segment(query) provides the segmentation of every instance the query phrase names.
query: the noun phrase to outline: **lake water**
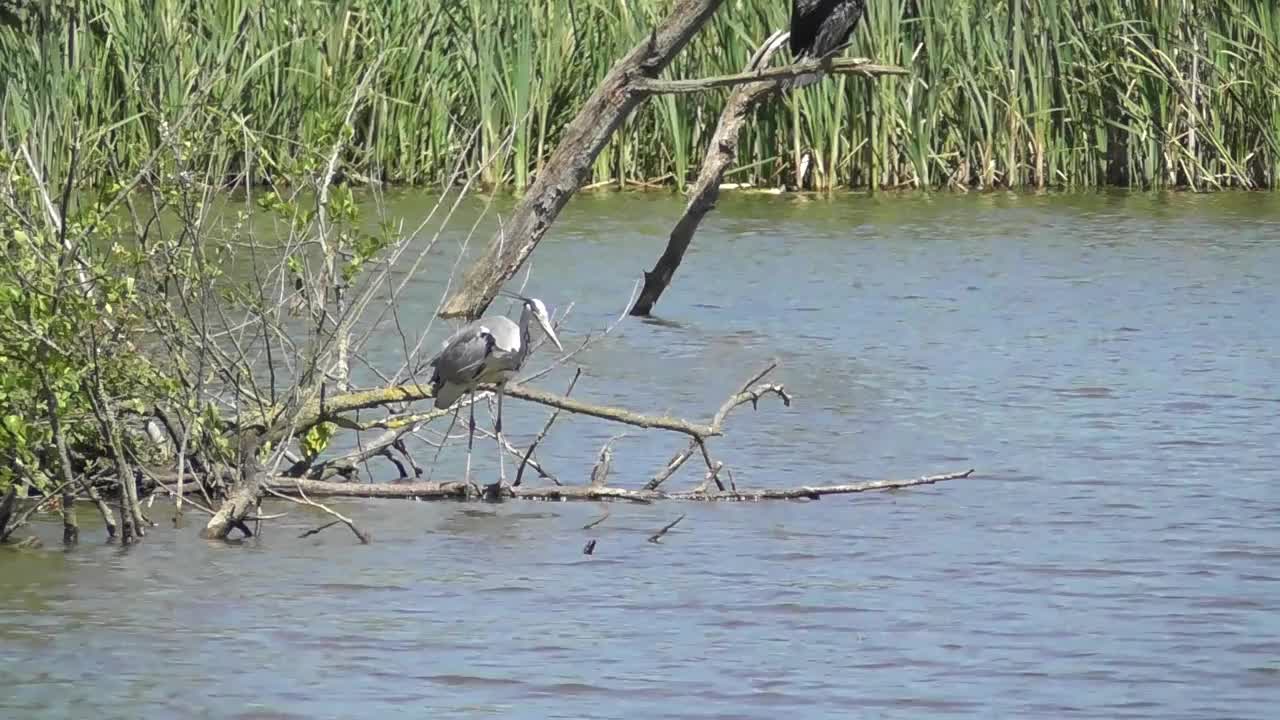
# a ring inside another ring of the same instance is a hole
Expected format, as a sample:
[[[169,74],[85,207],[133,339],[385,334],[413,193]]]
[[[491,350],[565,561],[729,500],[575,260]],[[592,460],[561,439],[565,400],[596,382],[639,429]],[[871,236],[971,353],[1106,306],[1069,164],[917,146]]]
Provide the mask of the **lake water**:
[[[901,491],[779,503],[612,505],[605,523],[582,530],[603,512],[600,503],[334,502],[375,536],[365,547],[339,528],[298,540],[321,517],[295,508],[250,542],[227,544],[198,540],[195,521],[176,531],[158,502],[151,514],[163,522],[136,548],[107,545],[89,510],[81,511],[86,542],[64,553],[55,521],[36,525],[44,550],[0,553],[0,718],[355,718],[412,717],[775,718],[779,717],[1268,718],[1280,700],[1280,195],[1009,195],[808,198],[730,195],[706,224],[652,322],[628,321],[580,358],[584,373],[575,397],[707,419],[727,394],[773,357],[796,403],[741,407],[714,448],[741,487],[837,483],[977,468],[973,478]],[[527,288],[557,309],[576,303],[561,336],[569,347],[619,314],[634,281],[659,253],[682,202],[664,194],[578,197],[535,256]],[[621,430],[600,421],[563,419],[538,455],[567,483],[585,480],[601,442]],[[684,440],[634,431],[617,443],[613,483],[638,487]],[[467,223],[456,222],[401,307],[401,324],[426,323]],[[547,413],[510,400],[505,429],[518,444],[529,441]],[[370,350],[373,363],[394,371],[403,351],[397,332],[383,330]],[[392,216],[420,218],[427,201],[410,193],[390,199]],[[493,442],[477,440],[476,468],[487,480],[494,475]],[[442,455],[436,479],[458,473],[463,457],[456,444]],[[688,516],[657,545],[644,539],[683,512]],[[563,391],[568,368],[537,382]],[[672,486],[699,481],[694,463]],[[385,462],[370,467],[380,480],[394,473]]]

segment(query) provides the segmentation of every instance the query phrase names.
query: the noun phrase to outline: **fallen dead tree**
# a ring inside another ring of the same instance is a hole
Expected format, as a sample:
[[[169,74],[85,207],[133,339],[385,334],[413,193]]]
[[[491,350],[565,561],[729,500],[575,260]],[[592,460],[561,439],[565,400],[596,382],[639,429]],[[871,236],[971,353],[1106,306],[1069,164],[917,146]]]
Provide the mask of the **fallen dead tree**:
[[[300,186],[245,186],[235,222],[223,222],[224,188],[190,181],[196,177],[251,176],[253,164],[267,162],[246,126],[245,147],[210,156],[207,166],[193,167],[189,147],[222,137],[221,114],[198,103],[163,120],[169,127],[145,165],[114,191],[100,195],[73,193],[78,144],[70,148],[71,168],[49,173],[36,158],[60,155],[39,144],[62,133],[61,125],[22,139],[16,152],[25,162],[0,166],[0,204],[18,219],[24,244],[12,243],[40,268],[39,284],[17,272],[15,299],[53,297],[13,315],[19,319],[43,312],[59,322],[29,322],[4,336],[9,355],[65,371],[57,378],[34,377],[31,396],[45,411],[22,420],[43,442],[10,472],[28,487],[40,489],[62,515],[67,545],[77,539],[76,502],[90,500],[120,542],[138,541],[154,526],[155,498],[171,494],[177,526],[186,506],[209,516],[201,534],[216,539],[257,533],[264,500],[297,503],[324,512],[368,543],[355,522],[314,498],[339,497],[493,500],[741,501],[807,499],[968,477],[967,471],[906,480],[776,489],[737,489],[731,469],[709,447],[736,408],[770,398],[792,403],[785,386],[767,380],[775,365],[754,374],[704,422],[601,405],[570,396],[577,378],[562,395],[532,384],[610,332],[588,335],[581,346],[506,387],[505,397],[546,406],[551,412],[542,429],[525,448],[480,429],[520,463],[514,484],[482,491],[453,481],[431,482],[434,463],[418,463],[413,452],[423,446],[440,449],[457,439],[443,426],[458,411],[421,407],[433,395],[426,376],[435,317],[477,317],[522,264],[588,175],[595,158],[630,114],[653,95],[737,88],[724,117],[740,122],[756,99],[815,74],[887,75],[902,71],[863,60],[828,59],[767,69],[768,52],[759,53],[745,73],[715,78],[664,80],[658,76],[720,6],[720,0],[678,0],[666,20],[616,64],[575,117],[522,200],[458,283],[452,275],[429,321],[406,328],[400,315],[401,293],[419,274],[472,186],[515,138],[515,129],[480,167],[463,173],[464,161],[417,228],[385,216],[378,187],[369,188],[379,223],[362,214],[344,178],[350,128],[373,102],[369,90],[382,62],[366,68],[340,108],[331,108],[332,144],[298,149],[314,172]],[[596,453],[598,461],[585,484],[565,484],[537,456],[537,447],[562,412],[590,417],[645,431],[675,433],[684,441],[637,489],[609,483],[614,476],[612,438]],[[667,283],[700,218],[714,204],[714,193],[694,199],[669,271],[646,275],[646,293]],[[712,188],[734,157],[722,147],[710,150],[701,188]],[[668,482],[696,456],[696,487],[672,491]],[[382,460],[392,463],[403,482],[375,483],[370,464]],[[216,104],[220,72],[211,71],[194,98]],[[354,435],[356,448],[343,454],[332,450],[340,432]],[[5,535],[27,522],[10,504]],[[734,126],[723,122],[716,146],[730,142]],[[403,352],[387,366],[386,341]],[[461,243],[458,263],[479,224],[478,219]],[[22,426],[4,424],[9,435],[27,437]],[[634,293],[614,327],[636,306]],[[103,498],[118,501],[118,522]],[[130,246],[140,252],[94,250]],[[375,363],[368,348],[381,342]],[[256,223],[260,211],[276,222]],[[484,392],[463,402],[486,402]]]
[[[740,488],[721,491],[701,488],[678,492],[589,485],[529,487],[503,487],[500,492],[503,498],[546,501],[609,501],[613,500],[646,503],[661,501],[732,502],[751,502],[771,500],[817,500],[824,496],[849,494],[898,489],[971,477],[974,469],[964,471],[902,479],[879,480],[837,485],[804,486],[787,488]],[[333,497],[422,500],[466,500],[470,489],[462,482],[424,482],[360,483],[319,481],[294,478],[277,477],[271,479],[268,485],[273,492],[288,496]]]
[[[757,88],[787,88],[802,77],[843,74],[870,77],[907,74],[905,69],[858,58],[852,59],[830,58],[806,61],[768,70],[756,60],[741,74],[709,78],[664,80],[657,77],[716,12],[722,0],[680,0],[651,34],[618,60],[566,129],[560,142],[511,215],[467,270],[458,289],[441,309],[440,316],[473,319],[482,315],[504,285],[529,258],[574,193],[583,186],[596,159],[625,119],[649,98],[657,95],[702,92],[740,86],[752,86],[747,109],[760,97]],[[713,148],[722,138],[713,139]]]

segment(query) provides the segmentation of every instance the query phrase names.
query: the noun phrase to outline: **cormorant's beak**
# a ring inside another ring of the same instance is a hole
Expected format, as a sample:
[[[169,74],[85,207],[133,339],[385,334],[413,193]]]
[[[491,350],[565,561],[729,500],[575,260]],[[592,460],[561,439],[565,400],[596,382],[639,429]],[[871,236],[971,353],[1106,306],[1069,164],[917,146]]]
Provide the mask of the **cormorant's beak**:
[[[552,327],[550,320],[544,312],[535,312],[535,318],[545,334],[555,345],[559,351],[563,352],[563,348]]]

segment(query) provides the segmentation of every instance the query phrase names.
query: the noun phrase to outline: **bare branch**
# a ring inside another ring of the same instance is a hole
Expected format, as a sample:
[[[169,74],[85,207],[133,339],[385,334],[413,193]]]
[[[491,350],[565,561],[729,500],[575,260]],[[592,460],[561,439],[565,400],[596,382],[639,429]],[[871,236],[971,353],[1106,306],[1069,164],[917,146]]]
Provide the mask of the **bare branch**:
[[[585,530],[589,530],[601,524],[610,517],[610,513],[606,504],[604,510],[604,514],[599,518],[586,525],[581,529]]]
[[[768,82],[776,88],[787,86],[794,79],[815,74],[840,75],[858,75],[869,77],[910,74],[908,70],[897,66],[877,64],[866,58],[828,58],[821,60],[814,60],[737,74],[696,79],[674,80],[664,80],[653,78],[637,78],[634,84],[639,91],[649,94],[684,94],[701,92],[718,88]]]
[[[777,362],[773,361],[741,386],[740,390],[725,401],[715,415],[709,427],[715,430],[714,434],[721,434],[724,423],[730,412],[737,407],[750,401],[755,408],[760,398],[766,394],[776,394],[781,398],[786,406],[790,407],[791,397],[781,385],[767,384],[751,387],[777,368]],[[711,474],[708,479],[715,479],[718,485],[717,469],[714,465],[705,446],[705,436],[694,436],[686,448],[676,453],[652,479],[645,485],[645,489],[654,490],[673,475],[696,451],[701,451]]]
[[[591,471],[590,480],[590,485],[596,487],[603,487],[606,483],[611,468],[613,455],[612,446],[615,441],[626,437],[626,433],[622,433],[614,436],[607,440],[599,452],[597,462]]]
[[[975,470],[970,469],[965,471],[901,480],[884,480],[840,485],[807,487],[783,489],[751,489],[713,493],[695,492],[670,493],[667,498],[677,500],[730,501],[749,501],[791,499],[817,499],[825,495],[848,494],[872,491],[896,489],[957,479],[968,478]]]
[[[654,544],[660,544],[660,539],[685,518],[685,514],[681,514],[681,515],[648,538],[647,541]]]
[[[503,495],[517,499],[558,501],[569,500],[591,501],[622,500],[643,503],[659,501],[749,501],[803,499],[815,499],[822,496],[889,490],[971,477],[971,470],[899,480],[881,480],[839,485],[748,489],[720,492],[686,491],[670,493],[643,489],[636,490],[613,487],[573,486],[550,486],[538,488],[502,488]],[[332,482],[276,477],[268,482],[273,493],[290,495],[303,491],[312,496],[413,499],[425,500],[466,499],[468,486],[461,482],[363,483]]]
[[[629,313],[635,316],[647,316],[673,278],[702,220],[716,205],[725,173],[736,161],[740,131],[757,104],[782,88],[768,81],[737,86],[727,99],[716,129],[708,145],[697,180],[691,192],[684,212],[671,231],[666,248],[652,270],[644,273],[644,287]],[[775,33],[761,45],[746,66],[745,73],[754,75],[766,67],[773,54],[781,48],[789,36],[788,32],[780,31]]]
[[[299,497],[295,498],[281,493],[272,488],[270,484],[264,485],[266,492],[289,501],[319,509],[335,518],[337,522],[345,523],[362,544],[370,544],[371,538],[367,533],[356,526],[353,521],[332,509],[307,497],[306,493],[302,486],[303,480],[295,480],[295,484]],[[316,529],[316,533],[335,523]],[[304,533],[300,538],[315,533]]]
[[[521,460],[513,486],[521,486],[524,470],[535,450],[550,430],[562,411],[557,408],[550,416],[528,448]],[[566,390],[564,396],[569,397],[582,373],[580,366],[576,371]]]
[[[723,0],[680,0],[650,36],[637,43],[611,70],[565,129],[559,145],[539,172],[510,219],[491,241],[485,252],[474,261],[463,280],[463,286],[440,311],[443,317],[478,318],[493,300],[503,283],[515,274],[543,237],[572,195],[587,179],[592,165],[617,129],[646,98],[647,94],[635,91],[637,78],[656,76],[676,56],[717,10]]]

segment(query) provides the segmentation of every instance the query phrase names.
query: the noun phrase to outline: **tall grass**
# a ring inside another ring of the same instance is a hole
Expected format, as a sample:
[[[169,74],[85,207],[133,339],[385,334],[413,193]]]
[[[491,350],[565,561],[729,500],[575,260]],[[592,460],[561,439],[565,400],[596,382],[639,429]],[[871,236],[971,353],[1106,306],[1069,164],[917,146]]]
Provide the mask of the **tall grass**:
[[[236,174],[287,177],[316,170],[338,133],[351,132],[342,172],[403,183],[440,183],[461,156],[475,166],[498,153],[486,182],[520,189],[537,172],[569,118],[613,62],[667,11],[674,0],[552,0],[536,3],[475,0],[83,0],[50,15],[0,16],[0,104],[5,138],[41,133],[46,153],[67,155],[76,132],[92,136],[100,175],[136,169],[165,138],[167,119],[196,103],[204,134],[191,140],[195,156],[217,145],[237,150]],[[742,169],[730,179],[768,185],[793,182],[799,154],[810,154],[810,186],[1123,186],[1276,187],[1280,169],[1280,11],[1273,0],[913,0],[873,0],[849,53],[910,67],[912,76],[879,81],[837,77],[762,108],[740,137]],[[594,182],[683,184],[691,179],[717,119],[723,94],[658,98],[631,119],[593,168]],[[726,0],[724,7],[673,65],[669,75],[689,77],[738,71],[758,41],[787,23],[788,3],[775,0]],[[342,125],[360,82],[373,72],[349,130]]]

